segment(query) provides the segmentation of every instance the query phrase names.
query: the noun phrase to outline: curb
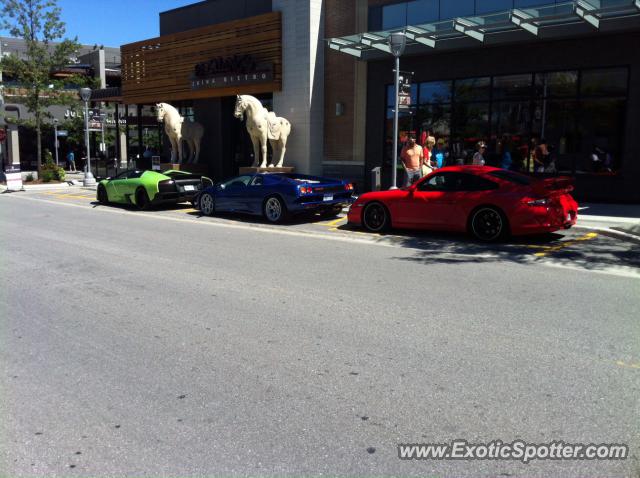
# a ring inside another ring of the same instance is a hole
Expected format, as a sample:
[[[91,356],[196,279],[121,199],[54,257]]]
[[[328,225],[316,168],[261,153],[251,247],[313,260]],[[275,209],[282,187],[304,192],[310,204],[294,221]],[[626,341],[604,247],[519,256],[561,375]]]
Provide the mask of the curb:
[[[635,243],[640,244],[640,236],[639,236],[614,229],[610,228],[604,228],[584,226],[580,225],[572,226],[572,229],[589,231],[593,232],[616,239]]]

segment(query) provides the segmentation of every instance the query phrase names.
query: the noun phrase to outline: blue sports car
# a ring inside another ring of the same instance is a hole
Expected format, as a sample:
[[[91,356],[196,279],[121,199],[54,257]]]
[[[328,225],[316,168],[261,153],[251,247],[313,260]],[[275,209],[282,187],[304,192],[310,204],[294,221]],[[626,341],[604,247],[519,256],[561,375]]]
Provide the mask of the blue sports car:
[[[311,211],[331,215],[338,215],[343,207],[353,202],[353,185],[345,181],[298,174],[282,173],[258,173],[238,176],[204,189],[194,199],[194,206],[205,215],[212,215],[216,212],[239,212],[263,216],[268,221],[272,223],[282,222],[290,215]]]

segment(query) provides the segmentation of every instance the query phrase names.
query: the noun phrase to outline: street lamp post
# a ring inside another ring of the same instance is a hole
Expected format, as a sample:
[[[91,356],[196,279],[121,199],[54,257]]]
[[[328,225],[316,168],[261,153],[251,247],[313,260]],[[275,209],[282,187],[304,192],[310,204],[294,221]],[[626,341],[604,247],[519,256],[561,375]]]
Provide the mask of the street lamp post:
[[[90,153],[89,125],[88,110],[88,103],[91,96],[91,89],[86,87],[80,89],[79,93],[80,97],[84,103],[85,129],[85,144],[87,160],[86,168],[83,183],[84,186],[92,186],[96,184],[95,178],[91,172]]]
[[[54,138],[55,156],[56,166],[59,166],[59,162],[58,143],[58,134],[57,127],[58,121],[55,117],[53,120],[54,126]]]
[[[102,112],[100,113],[101,129],[101,137],[100,150],[102,154],[102,158],[105,163],[105,176],[109,176],[108,171],[108,163],[107,150],[105,142],[105,132],[104,127],[105,125],[106,113]],[[98,165],[97,168],[98,170]]]
[[[404,51],[406,44],[406,37],[404,32],[394,32],[389,35],[388,42],[391,54],[395,57],[395,106],[394,113],[393,144],[393,156],[391,185],[390,189],[397,189],[397,174],[398,152],[398,141],[399,101],[399,93],[400,57]]]

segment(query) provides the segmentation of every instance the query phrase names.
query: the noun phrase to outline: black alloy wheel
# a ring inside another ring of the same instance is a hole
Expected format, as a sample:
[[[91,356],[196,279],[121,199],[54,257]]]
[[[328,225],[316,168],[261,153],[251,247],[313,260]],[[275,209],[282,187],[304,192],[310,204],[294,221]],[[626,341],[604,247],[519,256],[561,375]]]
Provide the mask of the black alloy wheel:
[[[287,212],[286,207],[283,202],[279,197],[275,196],[270,196],[265,202],[263,208],[263,214],[265,218],[268,222],[276,224],[284,221],[286,217]]]
[[[203,193],[199,199],[199,208],[202,214],[208,216],[212,216],[215,212],[215,199],[211,194],[207,193]]]
[[[144,188],[139,188],[136,192],[135,199],[136,197],[136,206],[141,210],[148,210],[150,207],[150,201],[146,191]]]
[[[108,194],[105,187],[103,185],[99,185],[97,191],[97,201],[102,204],[108,204],[109,200],[108,199]]]
[[[474,212],[470,221],[472,234],[478,239],[485,242],[490,242],[495,241],[503,237],[506,231],[506,219],[501,211],[493,207],[490,207],[482,207]]]

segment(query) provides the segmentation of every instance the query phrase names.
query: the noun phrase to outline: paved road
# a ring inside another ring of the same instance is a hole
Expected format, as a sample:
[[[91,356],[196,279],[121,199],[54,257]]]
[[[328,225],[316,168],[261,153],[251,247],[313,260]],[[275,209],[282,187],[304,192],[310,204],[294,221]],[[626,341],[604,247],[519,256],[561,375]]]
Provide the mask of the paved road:
[[[339,220],[276,227],[232,217],[204,218],[186,209],[141,212],[94,205],[82,191],[74,198],[42,193],[5,194],[0,197],[0,239],[3,251],[0,371],[2,378],[0,476],[42,476],[355,475],[460,476],[638,476],[640,388],[640,283],[638,246],[576,231],[492,247],[477,244],[461,236],[427,234],[376,236],[346,230]],[[625,461],[538,461],[526,465],[511,461],[400,461],[397,456],[397,443],[441,443],[458,437],[474,442],[503,440],[629,443],[634,457]]]

